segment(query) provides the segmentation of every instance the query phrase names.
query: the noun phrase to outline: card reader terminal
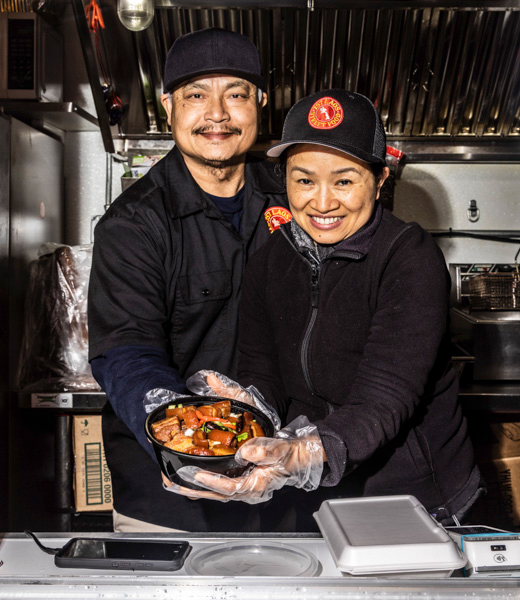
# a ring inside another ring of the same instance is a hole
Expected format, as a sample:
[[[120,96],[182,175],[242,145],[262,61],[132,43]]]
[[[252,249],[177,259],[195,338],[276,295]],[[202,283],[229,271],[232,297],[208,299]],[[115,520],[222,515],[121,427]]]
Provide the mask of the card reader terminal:
[[[509,532],[484,526],[469,526],[465,527],[445,527],[449,534],[456,542],[468,560],[463,574],[468,577],[476,576],[483,577],[520,577],[520,533]]]

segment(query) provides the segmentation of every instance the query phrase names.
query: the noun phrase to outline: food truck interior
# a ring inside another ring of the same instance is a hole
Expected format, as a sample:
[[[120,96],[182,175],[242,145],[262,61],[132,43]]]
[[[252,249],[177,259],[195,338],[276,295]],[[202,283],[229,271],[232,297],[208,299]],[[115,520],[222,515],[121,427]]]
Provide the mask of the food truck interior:
[[[263,113],[256,150],[259,154],[280,136],[285,113],[299,98],[320,89],[339,87],[361,92],[378,105],[388,137],[388,160],[392,175],[383,197],[384,204],[405,221],[416,221],[433,234],[443,252],[453,278],[453,357],[461,376],[461,398],[489,487],[482,523],[516,532],[520,527],[520,285],[517,289],[520,240],[519,162],[520,158],[520,5],[517,0],[278,0],[148,0],[152,22],[129,31],[117,14],[133,0],[0,0],[0,263],[2,286],[0,324],[2,335],[0,372],[0,531],[111,531],[110,477],[103,465],[99,436],[99,412],[106,398],[90,375],[86,354],[85,295],[94,225],[113,200],[173,146],[161,102],[163,66],[167,51],[178,35],[214,25],[246,34],[258,45],[268,85],[269,104]],[[96,459],[85,457],[74,440],[90,435]],[[494,289],[498,278],[506,291]]]

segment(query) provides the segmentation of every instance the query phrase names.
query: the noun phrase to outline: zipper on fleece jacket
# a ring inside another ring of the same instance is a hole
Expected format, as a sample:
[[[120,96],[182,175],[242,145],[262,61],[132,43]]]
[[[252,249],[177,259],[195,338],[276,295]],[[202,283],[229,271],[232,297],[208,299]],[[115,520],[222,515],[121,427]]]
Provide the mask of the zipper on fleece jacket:
[[[316,264],[311,264],[312,273],[311,278],[311,296],[312,306],[311,315],[304,336],[300,354],[301,362],[305,380],[313,394],[317,394],[310,377],[308,362],[308,348],[313,328],[317,317],[319,293],[319,284],[320,266]]]
[[[322,263],[317,261],[312,261],[301,253],[295,245],[288,232],[283,225],[280,230],[287,241],[301,259],[310,266],[312,271],[311,278],[311,304],[312,302],[311,314],[305,332],[300,353],[300,359],[305,381],[312,394],[322,398],[326,404],[328,415],[334,411],[333,405],[319,394],[312,383],[309,371],[308,358],[309,345],[312,333],[318,314],[318,306],[320,290],[320,276]],[[356,260],[362,257],[361,253],[354,251],[343,251],[339,250],[325,259],[346,258]]]

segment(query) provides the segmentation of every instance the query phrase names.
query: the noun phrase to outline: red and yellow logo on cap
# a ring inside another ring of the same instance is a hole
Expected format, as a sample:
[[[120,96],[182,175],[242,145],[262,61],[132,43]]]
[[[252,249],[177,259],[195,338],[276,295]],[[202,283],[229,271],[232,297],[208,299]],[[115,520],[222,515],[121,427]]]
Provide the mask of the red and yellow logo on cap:
[[[339,102],[330,97],[323,97],[316,101],[311,108],[309,112],[308,119],[309,124],[314,128],[319,129],[332,129],[338,126],[342,122],[344,115],[343,109]]]
[[[272,233],[280,227],[280,225],[290,222],[292,219],[292,215],[289,210],[279,206],[275,206],[268,209],[264,212],[264,216],[268,225],[270,233]]]

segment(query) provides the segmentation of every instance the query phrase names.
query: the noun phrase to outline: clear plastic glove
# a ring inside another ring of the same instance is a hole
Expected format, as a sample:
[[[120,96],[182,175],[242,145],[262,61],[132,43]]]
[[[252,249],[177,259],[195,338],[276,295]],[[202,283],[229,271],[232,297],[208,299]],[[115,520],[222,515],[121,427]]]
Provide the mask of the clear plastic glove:
[[[171,403],[173,404],[177,403],[179,399],[192,397],[187,395],[178,393],[164,388],[156,388],[147,392],[143,400],[143,406],[146,413],[148,414],[160,406]]]
[[[239,384],[226,376],[215,371],[207,370],[200,370],[189,378],[186,383],[187,387],[197,395],[219,397],[233,399],[257,408],[263,412],[270,419],[274,426],[276,431],[280,430],[281,423],[280,419],[276,412],[265,401],[263,397],[256,387],[252,386],[244,388]]]
[[[320,483],[325,457],[322,443],[316,427],[304,416],[299,416],[286,427],[277,433],[274,438],[261,437],[250,440],[241,447],[235,456],[236,462],[242,465],[252,463],[250,468],[240,477],[231,478],[192,466],[182,468],[176,473],[184,480],[209,491],[198,491],[165,482],[165,489],[195,499],[210,499],[226,502],[233,500],[254,504],[264,502],[272,498],[274,492],[286,485],[297,487],[309,491],[315,490]]]

